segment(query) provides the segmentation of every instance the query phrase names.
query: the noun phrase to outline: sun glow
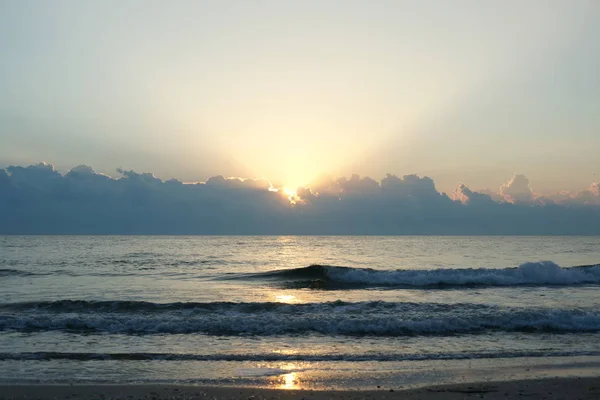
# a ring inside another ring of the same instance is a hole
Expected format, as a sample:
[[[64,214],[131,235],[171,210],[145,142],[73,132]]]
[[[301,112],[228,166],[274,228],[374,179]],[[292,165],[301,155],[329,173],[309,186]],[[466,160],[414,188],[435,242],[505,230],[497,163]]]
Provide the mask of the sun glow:
[[[279,189],[279,192],[283,194],[288,200],[292,205],[297,203],[296,202],[298,198],[297,197],[297,189],[291,189],[291,187],[287,186],[286,187]]]
[[[296,189],[292,189],[288,187],[284,187],[286,188],[283,188],[283,191],[290,199],[296,196],[297,192],[297,190]]]

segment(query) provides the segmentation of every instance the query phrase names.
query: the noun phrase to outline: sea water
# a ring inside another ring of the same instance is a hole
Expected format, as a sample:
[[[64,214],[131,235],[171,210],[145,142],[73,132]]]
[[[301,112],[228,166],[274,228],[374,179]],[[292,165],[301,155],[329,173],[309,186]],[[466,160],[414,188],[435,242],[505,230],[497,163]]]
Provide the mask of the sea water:
[[[170,383],[244,385],[291,388],[406,386],[449,380],[507,379],[563,373],[592,374],[600,368],[600,237],[294,237],[245,236],[241,237],[71,236],[0,236],[0,383]]]

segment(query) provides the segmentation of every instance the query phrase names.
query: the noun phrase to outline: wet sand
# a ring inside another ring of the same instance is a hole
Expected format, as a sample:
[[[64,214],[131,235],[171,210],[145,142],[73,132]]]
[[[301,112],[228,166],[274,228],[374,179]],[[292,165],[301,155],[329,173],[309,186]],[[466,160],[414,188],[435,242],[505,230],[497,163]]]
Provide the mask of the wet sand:
[[[398,388],[380,387],[373,390],[356,391],[344,390],[326,391],[220,387],[163,385],[0,385],[0,399],[38,399],[43,400],[66,399],[72,400],[89,399],[107,400],[112,399],[132,400],[137,399],[152,400],[175,399],[242,399],[246,400],[301,399],[308,400],[341,399],[395,399],[420,400],[441,399],[447,400],[470,399],[548,399],[563,399],[567,400],[588,399],[600,399],[600,377],[593,378],[559,378],[532,380],[445,385],[405,390]]]

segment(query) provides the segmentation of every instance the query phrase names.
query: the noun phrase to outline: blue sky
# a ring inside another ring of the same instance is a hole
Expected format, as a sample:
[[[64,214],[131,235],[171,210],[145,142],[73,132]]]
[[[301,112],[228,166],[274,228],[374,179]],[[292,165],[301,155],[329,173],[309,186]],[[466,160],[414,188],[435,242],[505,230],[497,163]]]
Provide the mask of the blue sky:
[[[98,171],[115,176],[116,167],[152,172],[163,180],[173,177],[186,181],[202,181],[215,175],[263,178],[292,186],[306,184],[322,173],[345,177],[354,173],[381,178],[385,173],[429,175],[434,179],[439,190],[450,192],[461,182],[475,189],[497,189],[515,173],[525,174],[538,192],[575,191],[585,189],[600,176],[600,73],[600,3],[593,1],[452,1],[66,1],[2,1],[0,9],[0,167],[50,161],[63,173],[79,163],[93,165]]]

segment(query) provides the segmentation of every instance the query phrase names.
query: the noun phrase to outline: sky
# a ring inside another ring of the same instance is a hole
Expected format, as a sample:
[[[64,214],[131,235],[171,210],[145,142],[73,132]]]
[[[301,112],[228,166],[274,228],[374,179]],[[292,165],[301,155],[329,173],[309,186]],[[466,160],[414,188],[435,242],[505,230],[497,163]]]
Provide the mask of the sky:
[[[594,0],[467,1],[352,1],[313,0],[297,1],[68,1],[0,0],[0,168],[49,162],[63,175],[78,164],[92,165],[97,172],[120,178],[116,170],[150,172],[164,181],[174,177],[184,182],[203,182],[216,175],[261,179],[291,187],[307,185],[323,173],[336,177],[358,174],[380,180],[388,174],[430,176],[439,191],[451,194],[461,183],[474,190],[496,192],[517,173],[526,176],[537,194],[584,190],[600,180],[600,48],[600,3]]]

